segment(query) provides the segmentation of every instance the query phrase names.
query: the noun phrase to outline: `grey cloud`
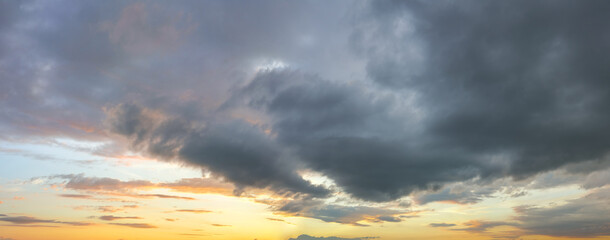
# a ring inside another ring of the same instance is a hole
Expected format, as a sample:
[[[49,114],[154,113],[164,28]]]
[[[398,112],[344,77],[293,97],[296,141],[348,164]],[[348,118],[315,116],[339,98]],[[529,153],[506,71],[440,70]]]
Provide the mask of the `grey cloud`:
[[[456,226],[456,224],[444,223],[430,223],[429,226],[434,227],[451,227]]]
[[[422,204],[426,204],[432,202],[445,202],[461,204],[469,204],[476,203],[480,201],[484,198],[490,196],[498,190],[494,188],[488,188],[476,189],[479,187],[475,187],[475,189],[467,189],[460,191],[454,191],[450,188],[445,188],[437,192],[427,193],[419,196],[415,199],[417,203]]]
[[[158,228],[155,226],[150,224],[144,223],[109,223],[112,225],[123,226],[133,228]]]
[[[604,107],[610,100],[609,87],[606,80],[608,56],[601,54],[607,47],[603,39],[609,34],[602,24],[608,21],[608,15],[599,9],[608,8],[607,1],[592,1],[582,5],[571,1],[558,1],[489,2],[483,3],[472,1],[456,3],[450,1],[432,2],[419,1],[401,2],[373,2],[370,25],[378,27],[371,32],[378,37],[355,37],[354,46],[363,51],[369,60],[367,68],[370,78],[382,85],[417,92],[417,101],[426,111],[425,135],[433,139],[435,148],[450,148],[461,152],[456,156],[471,157],[487,155],[482,161],[492,163],[491,156],[503,157],[503,166],[477,166],[482,177],[507,176],[522,178],[560,167],[569,163],[598,160],[608,154],[609,126],[610,114]],[[422,56],[407,50],[410,46],[419,50]],[[415,70],[409,59],[421,63]],[[406,30],[397,29],[402,24]],[[378,47],[381,42],[385,48]]]
[[[606,1],[462,2],[375,1],[359,5],[338,1],[329,3],[269,1],[253,3],[213,2],[149,2],[145,3],[80,1],[58,4],[43,1],[19,2],[0,2],[0,135],[3,140],[22,137],[64,137],[121,142],[116,133],[131,140],[131,149],[168,161],[179,161],[205,168],[235,184],[237,194],[247,187],[271,189],[281,194],[303,193],[320,197],[328,196],[330,190],[313,185],[299,176],[299,170],[312,169],[335,181],[339,190],[369,201],[390,201],[415,192],[433,190],[420,201],[455,200],[470,204],[493,193],[493,188],[476,191],[451,191],[451,184],[479,178],[484,182],[507,177],[528,181],[532,176],[570,165],[570,171],[586,174],[607,166],[610,114],[606,108],[610,100],[608,80],[607,29],[603,27],[608,20]],[[271,69],[255,72],[260,59],[283,61],[288,66],[285,70]],[[98,179],[91,186],[133,187],[143,183]],[[581,185],[586,188],[601,188],[607,176],[600,173]],[[260,121],[248,122],[251,110],[261,115]],[[538,187],[558,186],[558,178]]]
[[[138,205],[125,205],[121,206],[78,206],[72,207],[76,210],[91,210],[106,213],[113,213],[122,211],[126,211],[125,212],[129,209],[139,208],[138,207]]]
[[[283,156],[283,150],[259,128],[237,120],[224,123],[209,122],[205,127],[198,127],[183,120],[174,118],[163,120],[156,119],[138,106],[132,105],[119,105],[112,110],[108,121],[114,131],[131,138],[135,147],[146,151],[154,156],[158,156],[168,159],[180,159],[194,165],[205,167],[233,183],[238,187],[270,188],[280,193],[305,193],[320,196],[328,194],[328,190],[321,187],[312,185],[296,174],[296,164]]]
[[[84,199],[90,199],[94,197],[90,195],[76,194],[60,194],[59,196],[67,198],[71,198]]]
[[[336,24],[342,16],[334,7],[349,5],[344,2],[318,4],[302,1],[297,2],[267,1],[256,3],[216,2],[171,2],[157,1],[142,3],[127,1],[59,1],[54,2],[36,1],[3,2],[0,23],[0,67],[2,80],[0,84],[1,112],[0,130],[4,139],[39,136],[64,136],[81,139],[107,140],[101,123],[103,106],[135,101],[148,106],[182,113],[189,112],[194,118],[201,109],[209,109],[223,100],[231,86],[242,81],[259,62],[265,59],[279,59],[296,63],[303,67],[312,68],[325,65],[321,59],[330,58],[325,54],[340,48],[345,52],[345,45],[335,40],[333,30],[317,27],[323,24],[329,28],[347,31]],[[312,19],[307,11],[318,13],[318,17]],[[312,49],[324,49],[328,51],[312,51]]]
[[[436,184],[463,179],[471,178],[477,175],[477,162],[460,155],[452,154],[452,149],[430,149],[417,140],[417,136],[408,124],[416,121],[414,110],[407,108],[398,108],[400,100],[393,97],[369,92],[364,88],[322,79],[317,76],[289,70],[259,73],[252,82],[236,94],[237,98],[250,107],[264,111],[272,116],[272,128],[279,142],[295,150],[298,159],[302,159],[307,166],[323,173],[334,180],[338,185],[356,197],[368,200],[381,201],[396,199],[407,194],[416,189],[427,189]],[[451,161],[447,160],[445,155],[455,155]]]
[[[531,235],[543,235],[557,237],[592,238],[610,236],[610,220],[608,216],[608,211],[610,192],[608,188],[598,188],[591,191],[583,197],[569,200],[565,203],[546,206],[525,205],[514,207],[515,214],[510,221],[494,221],[474,220],[464,223],[465,228],[453,228],[450,230],[461,231],[465,231],[495,236],[499,238],[504,237],[516,238],[520,236]],[[514,231],[510,231],[495,235],[488,230],[499,226],[509,226],[519,229]]]
[[[31,224],[42,223],[61,224],[77,226],[82,226],[91,225],[91,223],[81,222],[70,222],[54,220],[39,219],[34,217],[24,216],[15,216],[13,217],[7,216],[3,217],[0,217],[0,221],[11,222],[9,223],[18,224]]]
[[[581,198],[571,200],[564,204],[546,207],[532,206],[519,206],[515,208],[516,215],[514,219],[520,221],[519,227],[527,234],[546,235],[558,237],[593,237],[610,236],[610,209],[607,207],[610,206],[610,189],[606,188],[602,188],[594,190],[585,196]]]
[[[181,196],[162,194],[149,194],[137,193],[138,190],[144,190],[156,188],[166,188],[181,192],[198,193],[215,193],[228,194],[233,188],[231,185],[214,179],[195,178],[181,179],[179,181],[167,183],[153,183],[149,181],[141,180],[122,181],[117,179],[109,178],[86,177],[84,174],[66,174],[64,175],[55,175],[44,178],[53,179],[62,179],[67,180],[63,185],[64,188],[88,193],[113,196],[124,196],[138,198],[165,198],[189,200],[195,200],[195,198]],[[97,200],[93,196],[81,194],[61,194],[62,197],[86,199],[90,199]]]
[[[455,228],[451,230],[460,231],[465,231],[479,233],[486,233],[488,229],[489,229],[500,226],[514,226],[518,224],[516,224],[511,222],[497,221],[485,221],[473,220],[462,224],[466,226],[465,228]]]
[[[316,237],[304,234],[303,234],[295,238],[291,238],[287,240],[361,240],[374,239],[378,237],[370,237],[350,238],[346,238],[330,236],[331,237]]]
[[[325,203],[319,200],[309,199],[297,199],[295,200],[288,200],[276,203],[272,203],[272,210],[277,214],[287,216],[299,216],[319,219],[326,222],[333,222],[345,224],[350,224],[356,226],[367,226],[366,222],[400,222],[403,220],[398,215],[408,212],[407,210],[397,210],[380,207],[354,206],[346,206],[341,204]]]
[[[105,216],[100,216],[99,219],[107,221],[121,220],[124,219],[141,219],[141,217],[129,216],[119,216],[107,215],[103,215]]]

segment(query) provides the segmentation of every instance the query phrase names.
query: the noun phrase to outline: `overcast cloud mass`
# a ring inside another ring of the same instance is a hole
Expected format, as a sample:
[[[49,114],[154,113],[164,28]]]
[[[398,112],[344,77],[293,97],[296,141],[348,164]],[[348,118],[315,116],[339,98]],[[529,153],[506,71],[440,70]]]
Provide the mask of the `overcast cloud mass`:
[[[534,235],[578,237],[610,236],[609,197],[610,169],[610,1],[459,1],[0,1],[0,139],[5,142],[27,142],[60,138],[104,143],[82,151],[105,157],[134,154],[198,169],[214,179],[210,182],[152,183],[148,180],[124,182],[114,179],[86,178],[82,175],[52,176],[46,179],[63,180],[66,188],[84,193],[125,194],[140,188],[164,188],[193,193],[193,184],[203,188],[212,183],[216,193],[247,198],[259,192],[286,199],[263,201],[276,215],[304,217],[356,226],[407,221],[413,213],[412,205],[423,206],[436,202],[474,204],[497,196],[516,198],[534,191],[576,184],[589,193],[554,206],[515,206],[511,220],[465,224],[446,220],[428,223],[432,228],[481,233],[492,227],[505,226],[516,228],[511,236]],[[44,223],[76,225],[80,223],[7,214],[0,220],[14,224]],[[109,223],[134,228],[157,228],[147,223]],[[138,219],[142,217],[103,215],[102,220]],[[292,239],[369,239],[301,236]],[[312,181],[307,174],[318,176],[326,181]]]

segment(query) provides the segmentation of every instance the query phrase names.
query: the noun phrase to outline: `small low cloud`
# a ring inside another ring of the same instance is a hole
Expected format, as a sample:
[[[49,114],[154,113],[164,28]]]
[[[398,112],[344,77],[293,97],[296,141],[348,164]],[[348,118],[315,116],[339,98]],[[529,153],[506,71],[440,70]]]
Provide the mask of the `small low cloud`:
[[[4,217],[0,217],[0,221],[8,222],[19,225],[22,224],[37,224],[41,223],[56,224],[62,224],[76,226],[82,226],[91,225],[91,223],[81,222],[72,222],[53,220],[41,219],[33,217],[25,216],[2,216]]]
[[[429,226],[432,227],[451,227],[456,226],[456,224],[444,223],[430,223]]]
[[[202,213],[211,213],[212,211],[200,209],[178,209],[180,210],[176,210],[176,212],[185,212],[201,214]]]
[[[126,195],[131,197],[150,198],[162,198],[173,199],[192,200],[196,200],[195,198],[189,197],[177,196],[173,195],[159,194],[138,194],[134,195]]]
[[[134,228],[156,228],[158,227],[150,224],[144,223],[109,223],[112,225],[122,226]]]
[[[211,224],[212,226],[219,227],[229,227],[232,225],[218,224]]]
[[[292,223],[291,223],[283,219],[277,218],[267,218],[267,220],[279,222],[283,222],[289,224],[294,224]]]
[[[77,206],[73,207],[73,209],[78,210],[91,210],[100,212],[105,213],[113,213],[118,212],[125,211],[128,209],[134,209],[140,207],[137,205],[124,205],[122,206]]]
[[[90,199],[94,197],[90,195],[76,194],[61,194],[59,195],[60,197],[69,198],[86,199]]]
[[[295,238],[291,238],[287,240],[366,240],[375,239],[379,237],[365,237],[349,238],[345,238],[332,236],[328,237],[316,237],[304,234],[303,234]]]
[[[124,219],[141,219],[141,217],[131,216],[124,216],[126,217],[119,216],[107,215],[103,215],[105,216],[100,216],[99,219],[107,221],[121,220]]]
[[[208,178],[189,178],[181,179],[175,182],[163,183],[155,183],[145,180],[139,180],[123,181],[118,179],[102,177],[87,177],[83,174],[64,174],[38,178],[34,180],[44,179],[48,179],[51,185],[61,185],[66,189],[87,193],[88,194],[61,194],[58,196],[69,198],[92,199],[97,199],[90,194],[95,194],[113,196],[139,198],[159,198],[189,200],[195,200],[195,198],[174,195],[162,194],[152,194],[138,193],[138,191],[142,191],[158,189],[167,189],[178,192],[203,194],[208,193],[227,195],[232,195],[234,188],[232,184],[226,183],[216,179]],[[53,182],[53,179],[65,180],[59,183]]]
[[[345,224],[350,224],[356,226],[367,226],[366,222],[374,223],[389,222],[402,222],[400,215],[408,213],[410,212],[406,210],[401,211],[380,207],[354,206],[348,206],[337,204],[330,204],[315,200],[299,199],[301,200],[280,201],[282,202],[272,203],[274,210],[277,215],[288,216],[295,216],[313,218],[328,222],[333,222]]]
[[[476,233],[483,233],[487,231],[489,229],[500,226],[516,226],[516,224],[511,222],[497,221],[488,221],[476,220],[472,220],[463,224],[465,228],[454,229],[452,230],[460,231],[464,231]]]

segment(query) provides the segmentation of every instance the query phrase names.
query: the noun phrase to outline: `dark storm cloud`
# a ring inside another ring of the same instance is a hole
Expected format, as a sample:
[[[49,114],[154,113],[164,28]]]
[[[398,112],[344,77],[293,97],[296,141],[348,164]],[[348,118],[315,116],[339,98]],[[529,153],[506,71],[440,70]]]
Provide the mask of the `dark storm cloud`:
[[[289,70],[261,72],[252,82],[236,94],[236,98],[252,108],[264,111],[272,116],[272,128],[279,142],[295,151],[297,158],[303,160],[307,166],[325,174],[350,193],[359,198],[376,201],[385,201],[395,199],[407,194],[416,189],[427,189],[434,184],[471,178],[477,175],[476,162],[454,153],[454,157],[451,161],[445,160],[446,156],[452,153],[452,149],[440,149],[432,151],[418,142],[408,124],[415,121],[416,116],[410,108],[398,108],[401,100],[390,94],[386,95],[371,92],[364,88],[347,84],[331,82],[317,76]]]
[[[328,190],[311,184],[296,174],[296,166],[290,159],[286,159],[277,143],[271,140],[260,128],[235,120],[223,123],[210,122],[206,127],[198,127],[192,123],[177,118],[159,119],[147,110],[134,105],[120,105],[110,110],[108,122],[113,131],[122,134],[131,138],[135,147],[166,159],[178,158],[194,165],[205,167],[235,184],[238,188],[249,187],[270,188],[280,193],[304,193],[322,196],[328,194]]]
[[[448,162],[450,158],[483,155],[503,157],[504,166],[500,169],[479,167],[479,174],[484,177],[505,174],[520,178],[560,167],[568,163],[598,160],[604,158],[608,151],[610,113],[606,107],[610,101],[609,85],[607,80],[610,58],[606,53],[610,48],[607,43],[610,33],[603,25],[610,19],[603,9],[610,7],[606,1],[593,1],[583,4],[571,1],[484,2],[469,1],[457,3],[449,1],[433,2],[386,2],[374,2],[369,25],[378,27],[369,36],[359,31],[354,36],[354,46],[369,58],[367,69],[370,77],[381,85],[418,92],[417,103],[426,109],[425,135],[432,139],[436,148],[450,148],[462,153],[446,157]],[[413,47],[418,51],[407,51]],[[485,162],[493,162],[488,157]]]
[[[524,1],[520,2],[374,1],[355,6],[337,1],[328,3],[272,1],[239,3],[231,2],[107,2],[86,1],[54,3],[41,1],[21,2],[0,2],[0,139],[62,137],[111,141],[116,145],[93,152],[108,154],[126,151],[123,137],[129,139],[130,149],[167,161],[178,161],[207,169],[235,185],[237,195],[247,188],[263,188],[287,195],[329,196],[332,190],[312,184],[299,175],[300,170],[315,170],[338,185],[334,189],[368,201],[391,201],[416,192],[432,192],[415,198],[421,203],[440,201],[474,203],[497,192],[491,188],[460,190],[452,184],[478,179],[477,187],[508,176],[520,180],[566,166],[569,171],[586,175],[597,169],[607,168],[610,137],[609,48],[607,1]],[[303,211],[287,205],[281,210],[333,222],[354,223],[366,216],[372,221],[399,221],[393,213],[357,207],[315,205]],[[65,187],[83,191],[110,191],[151,187],[151,182],[72,178]],[[603,188],[609,175],[599,172],[581,184],[586,188]],[[284,66],[280,68],[265,66],[265,60]],[[544,186],[558,186],[559,177]],[[148,194],[139,197],[166,197]]]

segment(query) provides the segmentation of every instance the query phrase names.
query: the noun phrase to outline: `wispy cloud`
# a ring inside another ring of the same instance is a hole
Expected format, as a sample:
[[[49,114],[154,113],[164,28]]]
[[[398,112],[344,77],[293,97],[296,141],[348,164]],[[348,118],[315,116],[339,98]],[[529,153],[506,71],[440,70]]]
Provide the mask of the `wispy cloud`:
[[[126,219],[141,219],[141,217],[129,216],[119,216],[107,215],[103,215],[105,216],[100,216],[99,219],[107,221],[121,220]]]
[[[375,239],[379,237],[365,237],[349,238],[345,238],[332,236],[328,237],[314,237],[309,235],[303,234],[295,238],[291,238],[287,240],[366,240]]]
[[[31,224],[42,223],[57,224],[61,224],[77,226],[84,226],[91,225],[91,223],[81,222],[73,222],[65,221],[53,220],[41,219],[33,217],[25,216],[13,216],[15,217],[3,216],[5,217],[0,217],[0,221],[11,222],[9,223],[18,224]]]
[[[144,223],[108,223],[112,225],[123,226],[133,228],[156,228],[158,227],[150,224]]]
[[[229,227],[232,225],[218,224],[211,224],[212,226],[219,227]]]
[[[228,194],[232,195],[233,191],[233,186],[229,184],[213,179],[194,178],[182,179],[178,181],[169,183],[154,183],[144,180],[126,181],[110,178],[106,178],[86,177],[81,174],[76,175],[71,174],[67,175],[57,175],[44,178],[51,180],[58,179],[68,180],[60,185],[67,189],[89,193],[93,193],[101,195],[118,196],[138,198],[169,198],[187,200],[194,200],[196,198],[164,194],[155,194],[138,193],[136,192],[156,189],[168,189],[179,192],[196,193],[200,194],[205,193],[224,194]],[[79,194],[62,194],[61,197],[82,198],[84,199],[89,198],[93,199],[91,195]],[[51,183],[54,185],[57,183]]]
[[[200,209],[179,209],[174,211],[179,212],[197,213],[199,214],[204,213],[211,213],[212,211]]]
[[[68,198],[87,199],[90,199],[94,197],[90,195],[76,194],[61,194],[58,196]]]
[[[456,224],[444,223],[430,223],[429,226],[432,227],[451,227],[456,226]]]

